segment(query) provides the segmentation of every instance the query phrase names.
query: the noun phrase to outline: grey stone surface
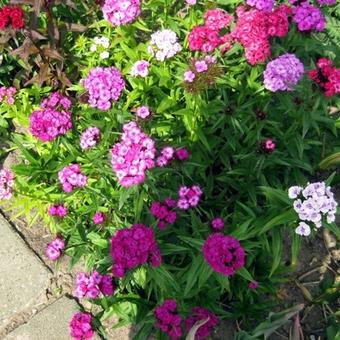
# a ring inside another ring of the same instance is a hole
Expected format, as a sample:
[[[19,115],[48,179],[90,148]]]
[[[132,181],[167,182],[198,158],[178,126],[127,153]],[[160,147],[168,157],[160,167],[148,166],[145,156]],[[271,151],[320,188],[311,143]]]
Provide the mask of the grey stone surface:
[[[0,215],[0,229],[1,241],[0,254],[0,324],[4,320],[30,306],[34,306],[38,299],[44,292],[48,284],[49,278],[49,273],[47,269],[9,225],[7,221]]]
[[[6,336],[4,340],[66,340],[71,339],[69,332],[69,323],[73,314],[79,310],[79,308],[75,301],[67,298],[63,297],[50,305],[37,314],[25,324],[19,327]]]

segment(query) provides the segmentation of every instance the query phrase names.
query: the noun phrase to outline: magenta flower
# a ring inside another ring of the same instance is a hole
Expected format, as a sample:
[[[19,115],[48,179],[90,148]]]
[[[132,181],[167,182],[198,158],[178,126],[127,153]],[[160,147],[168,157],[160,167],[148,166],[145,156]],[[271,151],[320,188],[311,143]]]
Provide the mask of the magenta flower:
[[[124,277],[127,270],[133,269],[145,263],[149,263],[155,267],[159,266],[161,263],[161,255],[153,231],[150,227],[140,224],[136,224],[129,228],[121,229],[112,237],[110,251],[113,262],[113,274],[117,277]]]
[[[198,306],[193,308],[190,316],[186,319],[185,323],[187,331],[188,333],[192,327],[199,321],[208,319],[208,321],[203,325],[199,327],[194,338],[198,340],[203,339],[204,339],[210,336],[211,334],[212,329],[218,324],[219,320],[217,316],[212,312],[209,310]]]
[[[218,218],[214,218],[211,223],[212,228],[218,230],[222,230],[224,227],[224,222],[222,218],[220,217],[216,217]]]
[[[56,205],[50,205],[48,209],[48,214],[51,216],[59,217],[60,218],[64,218],[68,213],[68,209],[62,204],[58,204]]]
[[[183,148],[180,148],[176,150],[175,154],[178,160],[183,161],[189,158],[189,153],[187,149]]]
[[[62,250],[63,251],[65,247],[65,243],[63,239],[59,237],[56,238],[56,239],[52,241],[47,245],[45,253],[48,258],[53,261],[57,260],[62,254]]]
[[[203,254],[206,261],[212,268],[215,272],[220,273],[226,276],[230,276],[235,274],[236,270],[242,268],[245,262],[245,253],[238,240],[231,236],[227,236],[221,233],[215,233],[210,235],[203,245]]]
[[[102,294],[106,296],[111,296],[114,292],[113,278],[108,275],[102,275],[97,272],[98,271],[94,271],[88,275],[84,272],[79,273],[76,278],[76,286],[73,292],[74,296],[80,298],[78,299],[85,298],[96,299]]]
[[[172,340],[177,340],[181,338],[182,334],[181,324],[182,320],[180,315],[176,312],[177,306],[176,301],[172,299],[168,299],[163,302],[163,304],[157,307],[154,312],[156,319],[155,327],[159,329],[164,333],[168,334]]]
[[[94,336],[94,331],[91,324],[92,320],[92,318],[91,314],[79,312],[74,314],[70,322],[70,334],[73,339],[78,340],[92,339]]]
[[[102,212],[96,212],[93,217],[93,222],[97,225],[103,224],[105,220],[105,214]]]
[[[167,224],[171,224],[175,222],[177,218],[177,214],[173,209],[176,205],[176,201],[172,199],[170,197],[165,199],[164,203],[158,202],[157,201],[153,202],[150,208],[150,211],[152,215],[158,219],[158,223],[157,226],[162,230],[166,228]]]

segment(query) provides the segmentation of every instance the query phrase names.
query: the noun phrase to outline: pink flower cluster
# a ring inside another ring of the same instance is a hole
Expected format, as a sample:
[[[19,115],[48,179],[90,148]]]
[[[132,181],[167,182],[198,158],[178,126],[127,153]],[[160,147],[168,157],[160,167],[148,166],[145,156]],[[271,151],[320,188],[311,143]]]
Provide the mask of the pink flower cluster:
[[[95,146],[98,142],[100,138],[100,130],[96,127],[89,127],[81,134],[80,141],[80,147],[84,150],[90,149],[91,148]]]
[[[233,17],[225,11],[221,9],[213,9],[207,11],[204,16],[204,25],[199,26],[195,26],[190,33],[188,38],[189,44],[189,48],[193,51],[212,52],[216,48],[224,44],[225,42],[224,38],[220,36],[220,30],[228,26],[233,21]]]
[[[326,97],[330,97],[334,95],[340,93],[340,69],[333,66],[333,62],[329,59],[325,58],[320,58],[317,62],[317,70],[308,70],[308,76],[322,88]]]
[[[269,37],[283,37],[288,33],[289,27],[288,16],[291,12],[291,9],[285,5],[281,5],[273,11],[268,13],[255,9],[247,11],[244,6],[239,6],[237,9],[237,14],[238,18],[235,29],[230,35],[232,39],[242,44],[245,49],[245,56],[248,62],[253,65],[264,61],[271,55]]]
[[[94,224],[99,225],[103,224],[105,221],[106,216],[105,215],[103,212],[96,212],[93,217],[92,219],[94,223]]]
[[[179,199],[177,203],[177,207],[182,210],[186,210],[190,208],[190,207],[194,207],[197,206],[200,200],[202,193],[202,191],[199,186],[195,185],[196,186],[189,187],[185,186],[181,186],[178,193],[179,197]]]
[[[139,76],[144,78],[148,76],[149,72],[150,63],[148,61],[144,60],[140,60],[136,62],[135,62],[130,71],[131,76],[135,77]]]
[[[16,93],[17,91],[15,87],[11,87],[5,88],[7,87],[3,86],[1,87],[0,88],[0,103],[5,101],[4,100],[6,99],[6,103],[10,105],[13,105],[14,103],[14,97],[13,97]]]
[[[220,273],[226,276],[234,275],[236,270],[242,268],[245,263],[245,251],[241,246],[238,240],[231,236],[228,236],[221,233],[215,233],[210,235],[203,245],[203,253],[204,257],[208,264],[212,267],[215,272]]]
[[[293,22],[296,23],[297,27],[299,31],[310,31],[314,30],[319,31],[323,31],[325,27],[326,23],[325,19],[320,9],[312,5],[308,1],[304,1],[293,8],[292,13],[293,11]]]
[[[155,327],[159,329],[163,332],[168,334],[171,339],[176,340],[181,338],[182,334],[181,324],[182,320],[181,316],[177,312],[177,302],[173,299],[168,299],[163,302],[163,304],[157,307],[154,312],[156,319]]]
[[[264,84],[265,88],[273,92],[282,91],[292,91],[294,87],[302,77],[304,72],[304,67],[300,60],[293,54],[286,53],[269,62],[263,74],[264,76]]]
[[[145,263],[149,263],[155,267],[159,266],[161,263],[161,256],[160,251],[156,242],[153,230],[149,227],[142,224],[136,224],[129,228],[122,229],[117,231],[116,235],[112,237],[110,251],[113,261],[113,275],[120,278],[124,276],[127,270],[133,269]]]
[[[2,169],[1,171],[0,169],[0,200],[8,200],[12,197],[13,193],[14,181],[14,175],[12,171],[6,169]]]
[[[141,106],[136,109],[136,114],[139,118],[144,119],[148,118],[152,114],[149,107],[147,106]]]
[[[73,191],[75,187],[85,187],[87,183],[87,177],[81,172],[80,165],[78,164],[72,164],[70,165],[65,167],[61,170],[60,170],[58,174],[59,180],[62,185],[64,192],[69,193]]]
[[[48,214],[51,216],[59,217],[61,218],[65,217],[68,213],[68,209],[62,204],[54,204],[50,206],[49,206],[48,210]]]
[[[152,203],[150,210],[152,215],[158,219],[158,223],[157,225],[161,230],[165,229],[165,228],[167,224],[171,224],[175,222],[177,218],[177,214],[173,210],[176,206],[176,201],[169,197],[165,199],[164,203],[156,201]]]
[[[101,110],[107,111],[111,108],[112,101],[118,101],[125,86],[125,82],[120,71],[115,67],[98,67],[91,69],[91,70],[87,78],[82,81],[85,88],[89,94],[89,103],[91,107],[96,107]]]
[[[78,340],[82,340],[89,339],[93,338],[94,334],[94,331],[91,324],[92,320],[92,318],[91,314],[79,312],[74,314],[70,322],[70,334],[73,339]]]
[[[216,230],[222,230],[224,227],[224,222],[222,218],[221,217],[217,217],[213,219],[211,223],[212,228]]]
[[[58,92],[52,92],[49,97],[44,99],[41,104],[42,110],[37,110],[33,112],[29,118],[30,124],[30,130],[33,135],[41,140],[41,141],[46,142],[54,140],[57,137],[63,135],[72,128],[71,115],[72,114],[68,111],[71,106],[71,102],[68,97],[63,96]]]
[[[64,110],[68,110],[70,109],[72,104],[70,99],[68,97],[64,96],[59,92],[52,92],[49,97],[44,99],[41,103],[41,107],[45,109],[49,108],[51,109]]]
[[[53,261],[57,260],[62,254],[62,250],[63,251],[65,247],[65,243],[63,239],[59,237],[58,237],[52,241],[47,245],[45,253],[48,258]]]
[[[274,152],[275,148],[276,148],[276,144],[274,143],[272,139],[267,139],[262,141],[262,140],[258,142],[259,147],[259,151],[263,153],[267,153],[268,154]]]
[[[204,324],[198,328],[197,333],[196,331],[195,339],[199,340],[204,339],[210,336],[212,329],[218,324],[219,320],[217,316],[214,313],[207,309],[202,307],[197,306],[197,307],[192,308],[191,314],[185,321],[187,332],[191,331],[190,330],[197,322],[208,319],[208,321]]]
[[[173,159],[175,154],[175,150],[173,147],[169,146],[165,147],[163,147],[161,151],[161,155],[157,157],[156,162],[157,166],[162,167],[167,166]]]
[[[102,294],[106,296],[111,296],[114,292],[113,278],[109,275],[100,275],[97,271],[93,271],[88,275],[84,272],[79,273],[76,278],[76,287],[72,294],[80,299],[85,298],[96,299]]]
[[[141,6],[139,0],[105,0],[104,6],[102,8],[103,14],[105,19],[109,21],[113,26],[118,26],[130,23],[134,21],[141,13]]]
[[[145,171],[154,167],[155,165],[154,159],[155,157],[155,143],[152,139],[142,132],[136,122],[131,122],[123,125],[123,133],[121,137],[121,141],[113,146],[111,153],[112,157],[111,161],[113,170],[115,172],[119,182],[122,186],[127,187],[142,183],[145,179]]]

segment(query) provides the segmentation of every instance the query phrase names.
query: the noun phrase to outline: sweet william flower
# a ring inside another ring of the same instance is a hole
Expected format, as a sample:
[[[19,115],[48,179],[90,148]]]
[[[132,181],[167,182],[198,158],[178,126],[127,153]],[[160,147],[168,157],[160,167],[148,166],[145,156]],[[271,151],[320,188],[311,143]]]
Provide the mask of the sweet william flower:
[[[69,325],[70,329],[70,333],[71,337],[75,340],[79,340],[92,339],[94,336],[94,332],[91,322],[92,324],[92,315],[88,313],[86,313],[78,312],[73,315]]]
[[[7,169],[1,169],[0,172],[0,200],[7,200],[11,199],[13,195],[14,181],[14,173],[11,171]]]
[[[49,243],[48,244],[46,248],[45,253],[48,258],[53,261],[57,260],[62,254],[62,250],[63,251],[65,247],[65,243],[63,239],[59,237],[58,237]]]
[[[118,26],[130,23],[134,21],[141,13],[141,6],[139,0],[105,0],[104,4],[102,8],[103,14],[105,19],[109,21],[113,26]]]
[[[177,312],[177,302],[173,299],[168,299],[163,302],[163,304],[157,307],[154,312],[154,315],[156,319],[155,327],[159,329],[164,333],[168,334],[172,340],[177,340],[181,338],[182,334],[181,324],[182,320],[180,316]]]
[[[219,322],[218,318],[214,313],[207,309],[202,307],[197,306],[197,307],[192,308],[191,313],[185,322],[187,332],[189,332],[196,323],[200,321],[208,319],[208,321],[204,324],[199,327],[195,335],[195,339],[199,340],[201,339],[205,339],[210,336],[212,331],[214,327],[216,327]]]
[[[105,221],[105,214],[102,212],[96,212],[93,217],[92,219],[94,223],[94,224],[99,225],[103,224]]]
[[[91,107],[96,107],[101,110],[105,111],[111,108],[112,102],[118,101],[120,97],[125,86],[125,82],[120,71],[116,68],[112,66],[113,67],[98,67],[91,69],[87,78],[82,81],[83,85],[88,92],[89,96],[89,103]]]
[[[297,234],[303,236],[309,236],[311,232],[310,226],[308,225],[304,222],[300,222],[298,226],[295,231],[296,233]]]
[[[130,74],[135,77],[142,77],[144,78],[148,76],[149,72],[150,63],[148,61],[144,60],[140,60],[136,62],[135,62],[131,69]]]
[[[221,233],[215,233],[211,234],[205,242],[202,249],[204,257],[206,261],[212,268],[215,272],[220,273],[226,276],[231,276],[235,274],[236,270],[242,268],[245,263],[245,253],[238,240],[231,236],[228,236]]]
[[[264,84],[265,88],[273,92],[282,91],[292,91],[294,87],[302,77],[304,71],[304,67],[300,60],[293,54],[287,53],[273,60],[268,63],[264,72]]]

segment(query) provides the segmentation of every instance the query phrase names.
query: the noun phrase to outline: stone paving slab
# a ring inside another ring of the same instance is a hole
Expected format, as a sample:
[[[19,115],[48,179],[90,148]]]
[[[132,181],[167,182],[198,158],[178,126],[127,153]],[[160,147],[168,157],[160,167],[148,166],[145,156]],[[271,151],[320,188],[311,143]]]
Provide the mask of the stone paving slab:
[[[4,218],[0,214],[0,229],[1,241],[0,254],[0,300],[1,304],[0,311],[0,323],[15,314],[30,306],[33,306],[44,292],[48,285],[50,275],[48,270],[15,232]]]
[[[67,298],[63,297],[50,305],[38,313],[25,324],[16,329],[4,338],[4,340],[67,340],[71,338],[69,334],[69,323],[74,313],[79,311],[79,308],[75,301]]]

